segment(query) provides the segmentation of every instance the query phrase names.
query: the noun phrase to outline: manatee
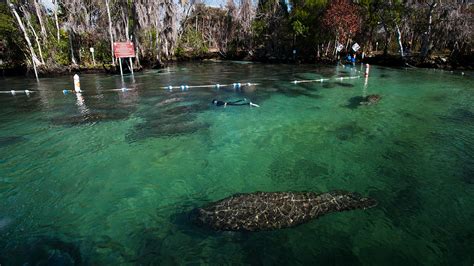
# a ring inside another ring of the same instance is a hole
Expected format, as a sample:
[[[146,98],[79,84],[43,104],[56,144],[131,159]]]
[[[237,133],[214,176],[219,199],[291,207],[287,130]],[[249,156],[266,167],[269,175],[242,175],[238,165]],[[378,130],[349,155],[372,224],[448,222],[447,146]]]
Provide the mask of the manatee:
[[[349,102],[345,107],[352,109],[355,109],[362,105],[369,105],[376,104],[380,101],[381,97],[380,95],[376,94],[372,94],[364,97],[362,96],[356,96],[349,99]]]
[[[75,126],[85,124],[103,122],[108,121],[112,121],[126,119],[129,115],[128,113],[123,111],[118,111],[114,112],[110,111],[112,112],[102,113],[96,112],[87,114],[70,116],[58,117],[51,119],[52,124],[57,125],[71,126]]]
[[[363,197],[357,193],[342,191],[332,191],[325,193],[319,194],[312,192],[258,192],[246,194],[237,194],[210,204],[203,208],[198,208],[193,210],[190,215],[191,221],[201,226],[208,227],[214,230],[221,231],[266,231],[297,226],[319,217],[328,213],[357,209],[365,209],[373,207],[377,205],[377,201],[371,198]]]
[[[81,247],[71,243],[60,240],[62,239],[48,237],[40,238],[33,237],[33,238],[25,240],[21,243],[17,243],[10,245],[12,247],[7,250],[0,250],[0,262],[3,265],[88,265],[88,263],[83,260],[80,248]]]
[[[12,222],[13,220],[7,217],[5,218],[0,218],[0,232],[4,229],[8,227]]]
[[[365,101],[361,102],[362,105],[370,105],[375,104],[379,102],[381,98],[381,96],[377,94],[371,94],[373,95],[369,95],[365,97]]]
[[[175,103],[184,101],[184,98],[178,97],[174,97],[172,98],[166,99],[161,101],[157,104],[154,106],[159,107],[164,106]]]
[[[26,138],[21,136],[8,136],[4,137],[0,137],[0,148],[16,144],[22,142],[26,140]]]

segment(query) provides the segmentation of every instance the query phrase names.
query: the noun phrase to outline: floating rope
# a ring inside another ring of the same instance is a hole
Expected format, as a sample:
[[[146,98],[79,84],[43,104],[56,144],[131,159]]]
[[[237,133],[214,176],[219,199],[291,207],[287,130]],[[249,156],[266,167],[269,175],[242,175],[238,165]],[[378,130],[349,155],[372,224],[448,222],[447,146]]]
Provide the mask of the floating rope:
[[[23,90],[11,90],[9,91],[0,91],[0,93],[15,95],[18,93],[25,93],[26,95],[30,95],[28,94],[33,93],[37,91]]]
[[[192,88],[218,88],[216,89],[227,87],[231,87],[235,89],[241,88],[247,86],[255,86],[260,85],[260,83],[242,82],[237,82],[229,84],[223,84],[215,83],[217,84],[199,85],[184,85],[174,86],[172,85],[160,87],[158,88],[168,90],[179,89],[183,91],[188,90]],[[357,79],[361,76],[350,76],[346,77],[327,78],[308,80],[295,80],[290,83],[297,84],[302,83],[321,82],[325,82],[331,80],[338,80]],[[0,91],[0,93],[14,95],[22,93],[28,94],[38,91],[22,90],[11,90],[9,91]],[[123,87],[118,89],[102,90],[105,91],[119,91],[123,92],[135,90]],[[75,92],[74,90],[68,90],[66,89],[61,91],[66,95],[70,93]]]
[[[295,84],[302,83],[319,82],[322,82],[330,80],[331,79],[316,79],[314,80],[295,80],[291,83]]]
[[[162,87],[159,88],[163,89],[170,90],[176,89],[187,90],[191,88],[214,88],[229,87],[238,88],[246,86],[252,86],[261,85],[258,83],[243,83],[237,82],[239,83],[226,84],[222,84],[216,83],[218,84],[200,85],[185,85],[175,86],[171,85]]]
[[[295,80],[290,83],[296,84],[301,83],[321,82],[323,82],[331,80],[331,79],[327,78],[326,79],[322,79],[306,80]],[[340,77],[332,78],[335,80],[340,80],[353,79],[357,79],[361,77],[359,76],[350,76],[348,77]]]

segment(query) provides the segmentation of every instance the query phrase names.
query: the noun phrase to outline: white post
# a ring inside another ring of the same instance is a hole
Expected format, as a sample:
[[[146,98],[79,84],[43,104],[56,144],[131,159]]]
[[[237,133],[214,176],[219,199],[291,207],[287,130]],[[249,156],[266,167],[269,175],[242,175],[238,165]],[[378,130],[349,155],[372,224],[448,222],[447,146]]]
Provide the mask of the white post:
[[[122,79],[123,79],[123,75],[122,64],[121,58],[119,58],[120,71]]]
[[[363,90],[363,95],[361,95],[365,98],[367,96],[368,80],[368,76],[365,76],[365,78]]]
[[[370,65],[368,64],[366,64],[366,67],[364,76],[367,77],[368,77],[369,73],[369,71]]]
[[[94,67],[96,65],[95,61],[94,52],[94,48],[92,47],[90,47],[90,51],[92,55],[93,63]]]
[[[80,85],[80,79],[78,75],[76,73],[74,76],[74,89],[76,93],[80,93],[81,92]]]
[[[131,57],[129,58],[130,62],[130,66],[131,74],[134,75],[133,66],[133,62]]]

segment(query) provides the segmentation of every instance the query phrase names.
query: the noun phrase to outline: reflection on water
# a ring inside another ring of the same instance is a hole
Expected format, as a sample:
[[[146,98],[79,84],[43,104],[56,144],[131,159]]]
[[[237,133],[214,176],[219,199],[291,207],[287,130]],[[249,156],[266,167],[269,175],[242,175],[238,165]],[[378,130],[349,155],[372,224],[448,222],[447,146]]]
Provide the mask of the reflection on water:
[[[273,264],[399,265],[403,263],[429,265],[471,265],[473,261],[474,173],[474,98],[472,77],[442,72],[371,67],[369,78],[336,79],[363,75],[365,66],[333,67],[224,63],[208,63],[182,65],[160,70],[152,70],[125,77],[98,75],[80,75],[83,93],[63,95],[61,91],[72,87],[71,77],[44,78],[38,83],[26,79],[8,78],[0,81],[1,86],[11,89],[36,91],[30,94],[0,94],[0,261],[1,265],[36,264]],[[252,234],[214,232],[193,225],[186,216],[191,210],[234,194],[261,191],[303,191],[326,192],[332,190],[354,191],[378,200],[379,205],[369,210],[331,215],[293,228]],[[231,84],[235,82],[260,83],[256,86],[163,90],[165,86],[220,84]],[[211,104],[212,99],[227,101],[246,99],[262,106],[256,109],[245,106],[216,107]],[[324,82],[290,83],[295,80],[317,80],[322,78],[330,79]]]

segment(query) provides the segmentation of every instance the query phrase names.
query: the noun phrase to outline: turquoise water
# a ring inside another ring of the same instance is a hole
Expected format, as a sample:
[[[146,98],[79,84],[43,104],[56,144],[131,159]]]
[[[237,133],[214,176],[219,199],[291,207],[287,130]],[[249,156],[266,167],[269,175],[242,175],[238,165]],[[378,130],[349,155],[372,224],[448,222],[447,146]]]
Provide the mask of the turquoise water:
[[[372,67],[367,81],[363,78],[335,80],[339,77],[361,76],[363,68],[249,64],[234,63],[184,64],[162,70],[152,70],[125,77],[123,85],[133,90],[125,92],[111,90],[123,87],[119,76],[81,75],[82,99],[73,94],[63,95],[62,90],[72,87],[72,77],[42,78],[40,83],[22,78],[0,79],[0,90],[36,90],[29,96],[0,94],[0,265],[47,263],[55,265],[82,264],[164,264],[225,264],[282,265],[286,264],[357,265],[472,265],[474,258],[474,86],[473,77],[442,71]],[[373,209],[331,214],[297,227],[274,231],[250,233],[215,232],[196,227],[188,221],[186,214],[193,209],[236,193],[262,191],[308,191],[323,192],[336,189],[353,191],[378,199],[379,205]],[[175,85],[229,84],[235,82],[256,82],[260,85],[240,88],[199,88],[164,90],[160,86]],[[248,99],[262,107],[213,107],[210,103],[213,98],[224,100]],[[357,106],[357,96],[377,94],[383,96],[377,105]],[[291,84],[292,80],[330,78],[325,82]]]

